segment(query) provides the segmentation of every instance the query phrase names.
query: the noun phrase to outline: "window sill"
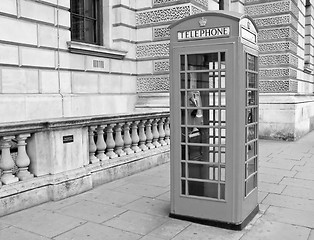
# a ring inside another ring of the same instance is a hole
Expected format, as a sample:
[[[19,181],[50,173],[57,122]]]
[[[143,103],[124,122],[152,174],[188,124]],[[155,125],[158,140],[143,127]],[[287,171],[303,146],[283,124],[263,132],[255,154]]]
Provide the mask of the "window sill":
[[[100,57],[104,57],[118,59],[122,59],[126,56],[127,52],[125,51],[113,49],[109,49],[105,47],[96,45],[78,42],[70,41],[68,41],[67,44],[70,52],[73,53],[79,54],[90,55]]]

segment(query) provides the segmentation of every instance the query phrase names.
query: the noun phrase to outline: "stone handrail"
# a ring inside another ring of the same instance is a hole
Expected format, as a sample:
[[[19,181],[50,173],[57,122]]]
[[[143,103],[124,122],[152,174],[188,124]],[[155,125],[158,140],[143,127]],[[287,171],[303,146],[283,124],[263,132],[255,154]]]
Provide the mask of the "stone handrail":
[[[169,111],[161,112],[139,113],[72,118],[54,119],[47,121],[41,121],[23,122],[4,124],[0,124],[0,148],[1,152],[0,165],[0,186],[14,183],[20,181],[24,181],[39,176],[38,170],[32,171],[33,167],[39,160],[34,158],[35,154],[30,152],[29,143],[36,133],[59,131],[60,132],[75,128],[86,129],[87,132],[85,141],[88,142],[88,164],[100,164],[112,159],[134,154],[170,144],[170,136]]]

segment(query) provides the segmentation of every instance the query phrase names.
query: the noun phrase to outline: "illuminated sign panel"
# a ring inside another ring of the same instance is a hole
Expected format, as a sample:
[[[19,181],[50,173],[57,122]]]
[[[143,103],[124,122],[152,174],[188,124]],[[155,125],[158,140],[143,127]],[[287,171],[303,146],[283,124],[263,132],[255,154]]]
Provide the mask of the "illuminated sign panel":
[[[198,39],[211,38],[228,37],[230,34],[230,27],[215,27],[213,28],[206,28],[202,29],[190,30],[178,31],[178,40]]]

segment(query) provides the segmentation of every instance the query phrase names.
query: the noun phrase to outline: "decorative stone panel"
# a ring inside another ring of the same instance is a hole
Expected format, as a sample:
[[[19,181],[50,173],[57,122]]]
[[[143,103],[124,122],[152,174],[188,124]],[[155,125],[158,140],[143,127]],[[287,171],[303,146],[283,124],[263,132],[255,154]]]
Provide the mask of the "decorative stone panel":
[[[273,42],[269,43],[259,43],[259,51],[260,53],[265,52],[273,52],[286,51],[290,50],[295,53],[297,53],[297,45],[291,42]]]
[[[258,36],[258,40],[260,41],[264,40],[281,39],[285,39],[290,38],[294,40],[296,42],[298,42],[298,37],[296,31],[289,27],[285,27],[287,28],[266,29],[263,29],[259,31]]]
[[[277,54],[275,55],[260,55],[259,60],[259,66],[279,65],[286,64],[290,64],[297,67],[298,66],[298,62],[297,57],[294,56],[290,54]]]
[[[166,60],[155,60],[153,64],[154,68],[154,73],[167,72],[169,72],[170,68],[169,60],[168,59]]]
[[[291,22],[291,15],[283,15],[279,16],[274,16],[263,18],[255,18],[254,20],[257,26],[260,27],[276,26],[281,25],[290,24]],[[297,27],[296,25],[295,27]]]
[[[296,93],[298,89],[298,82],[294,80],[263,80],[259,82],[259,91],[265,93],[274,93],[272,92],[281,93],[286,93],[291,92]]]
[[[264,15],[275,14],[279,13],[286,12],[290,11],[291,1],[292,0],[288,0],[286,1],[280,1],[271,3],[254,5],[245,7],[245,13],[251,16],[260,15]]]
[[[182,0],[153,0],[153,6],[158,5],[156,6],[170,3],[182,2]],[[203,6],[204,6],[204,8],[208,9],[208,0],[193,0],[190,2],[195,2]]]
[[[141,93],[146,92],[168,92],[170,88],[169,79],[169,75],[164,75],[166,76],[156,76],[142,77],[138,77],[137,82],[137,92]]]
[[[199,13],[204,12],[204,10],[200,8],[193,6],[191,6],[191,15],[193,15]]]
[[[147,58],[164,57],[169,57],[169,41],[167,42],[158,43],[146,44],[138,44],[136,47],[136,57],[139,59]]]
[[[166,22],[178,20],[188,16],[191,14],[190,5],[180,5],[178,6],[174,6],[161,8],[150,10],[141,11],[136,14],[136,25],[139,26],[149,24],[164,23]]]
[[[283,78],[285,77],[296,78],[297,74],[297,71],[293,69],[289,68],[269,68],[267,69],[260,69],[259,72],[259,76],[261,79],[268,78]]]
[[[289,80],[274,80],[276,81],[270,80],[266,80],[268,81],[260,81],[259,84],[259,91],[262,92],[289,92]]]
[[[170,30],[167,24],[167,26],[158,27],[154,27],[153,30],[153,39],[166,39],[170,38]]]

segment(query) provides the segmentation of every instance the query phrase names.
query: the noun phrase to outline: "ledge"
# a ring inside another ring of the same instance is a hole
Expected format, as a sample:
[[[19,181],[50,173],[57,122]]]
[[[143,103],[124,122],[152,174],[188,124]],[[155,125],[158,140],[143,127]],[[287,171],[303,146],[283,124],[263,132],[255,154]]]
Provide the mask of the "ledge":
[[[103,57],[117,59],[122,59],[126,56],[127,52],[128,51],[124,51],[115,49],[111,49],[101,46],[90,44],[78,42],[70,41],[68,41],[67,44],[70,52],[72,53],[88,55],[100,57]]]

